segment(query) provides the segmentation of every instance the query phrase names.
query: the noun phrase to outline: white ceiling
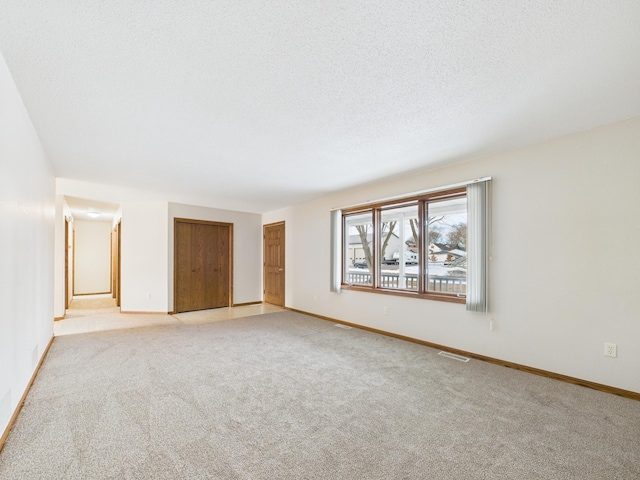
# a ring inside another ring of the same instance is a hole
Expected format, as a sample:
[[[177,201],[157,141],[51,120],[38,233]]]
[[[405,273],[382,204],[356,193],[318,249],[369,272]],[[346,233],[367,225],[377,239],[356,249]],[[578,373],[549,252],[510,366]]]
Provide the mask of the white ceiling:
[[[187,195],[220,208],[264,212],[383,179],[504,150],[635,116],[640,114],[640,0],[465,1],[461,0],[272,2],[207,0],[31,1],[0,1],[0,48],[58,176]]]

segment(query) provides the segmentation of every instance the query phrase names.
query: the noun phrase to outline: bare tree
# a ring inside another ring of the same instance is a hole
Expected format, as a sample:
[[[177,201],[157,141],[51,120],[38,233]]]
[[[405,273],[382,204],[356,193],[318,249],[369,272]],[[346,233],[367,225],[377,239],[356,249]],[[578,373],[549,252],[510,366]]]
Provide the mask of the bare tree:
[[[409,220],[409,221],[413,239],[414,245],[418,246],[418,235],[417,231],[418,225],[418,220],[417,218],[413,218]]]
[[[466,223],[460,223],[455,225],[454,225],[448,235],[448,243],[451,248],[461,247],[466,248],[467,228]]]
[[[392,221],[388,222],[384,222],[382,225],[382,235],[384,238],[382,245],[381,252],[381,258],[385,260],[386,249],[397,224],[397,221]]]
[[[367,225],[357,225],[356,229],[358,232],[365,257],[365,261],[370,271],[371,271],[372,261],[373,258],[368,234],[369,226]],[[397,221],[392,221],[390,222],[386,222],[382,224],[382,230],[381,234],[383,238],[383,241],[381,249],[381,258],[385,258],[386,249],[397,225]]]
[[[428,230],[428,245],[438,243],[441,241],[442,235],[441,231],[439,229],[433,228]]]
[[[365,257],[365,261],[370,272],[372,272],[372,255],[370,246],[369,241],[367,237],[369,226],[367,225],[356,225],[355,227],[359,235],[361,240],[361,244],[364,252]]]
[[[440,229],[435,225],[443,220],[445,216],[435,216],[433,217],[429,217],[427,223],[428,240],[428,244],[436,243],[440,241],[442,237],[442,233]]]
[[[366,265],[371,273],[372,270],[373,258],[371,246],[368,235],[370,225],[356,225],[355,227],[359,235],[365,258]],[[386,249],[397,225],[397,221],[391,221],[382,223],[382,230],[381,234],[383,238],[383,242],[381,248],[381,259],[385,258]],[[429,243],[435,243],[441,240],[442,234],[440,229],[431,226],[443,220],[445,216],[436,216],[428,218],[427,226]],[[418,228],[419,224],[417,218],[410,218],[409,223],[412,234],[414,245],[418,246]],[[466,225],[460,224],[455,227],[464,227],[464,237],[466,240]],[[404,256],[400,255],[400,261]],[[452,238],[450,233],[449,240]]]
[[[436,216],[428,218],[427,226],[428,236],[428,244],[435,243],[441,240],[442,233],[438,227],[432,227],[432,225],[436,224],[444,219],[444,216]],[[417,246],[418,244],[418,219],[417,218],[413,219],[410,219],[409,222],[412,234],[414,244]]]

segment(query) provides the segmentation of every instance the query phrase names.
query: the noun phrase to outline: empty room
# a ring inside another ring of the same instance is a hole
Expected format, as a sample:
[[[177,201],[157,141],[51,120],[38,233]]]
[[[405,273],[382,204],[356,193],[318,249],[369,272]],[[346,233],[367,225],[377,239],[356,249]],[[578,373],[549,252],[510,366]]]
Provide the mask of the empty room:
[[[2,1],[0,8],[0,475],[2,479],[212,478],[222,479],[640,479],[640,299],[638,288],[640,221],[640,3],[634,0],[370,2],[142,1],[97,2],[64,0],[57,2]]]

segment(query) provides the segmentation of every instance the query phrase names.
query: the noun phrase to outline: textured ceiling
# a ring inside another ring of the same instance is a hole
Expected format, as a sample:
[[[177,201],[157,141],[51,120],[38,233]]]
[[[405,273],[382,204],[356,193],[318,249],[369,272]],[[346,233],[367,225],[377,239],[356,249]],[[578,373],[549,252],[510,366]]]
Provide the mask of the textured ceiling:
[[[0,48],[58,176],[166,192],[222,208],[264,212],[381,179],[513,148],[640,114],[640,4],[639,0],[509,1],[333,1],[314,2],[125,0],[104,2],[62,0],[18,1],[0,1]]]

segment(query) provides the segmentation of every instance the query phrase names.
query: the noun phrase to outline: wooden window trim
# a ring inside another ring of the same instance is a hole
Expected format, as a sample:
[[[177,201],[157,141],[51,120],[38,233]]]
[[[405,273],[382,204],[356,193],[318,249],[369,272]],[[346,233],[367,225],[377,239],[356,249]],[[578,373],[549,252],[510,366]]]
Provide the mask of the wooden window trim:
[[[426,251],[424,233],[426,218],[428,214],[426,203],[452,199],[466,197],[466,186],[396,199],[386,202],[380,202],[360,205],[342,210],[343,233],[346,229],[346,217],[353,215],[371,212],[373,225],[372,238],[372,260],[374,271],[372,275],[372,285],[358,284],[351,284],[344,282],[346,269],[345,260],[347,256],[348,247],[345,243],[343,234],[342,243],[342,280],[341,285],[344,290],[348,290],[387,295],[401,296],[407,298],[423,299],[462,304],[466,304],[466,296],[451,293],[433,292],[426,290],[425,279],[425,256]],[[420,228],[418,234],[418,246],[420,262],[420,273],[418,279],[418,291],[399,289],[392,289],[380,287],[380,269],[377,263],[377,258],[380,248],[378,244],[379,235],[377,231],[380,224],[382,211],[399,207],[417,202],[418,208],[418,217],[420,221]]]
[[[380,202],[361,205],[342,210],[343,216],[359,213],[364,213],[375,209],[390,208],[394,208],[404,204],[415,202],[443,200],[466,196],[466,187],[459,187],[453,189],[435,192],[431,192],[427,194],[402,198],[387,202]]]
[[[412,298],[442,301],[453,303],[466,304],[466,298],[458,296],[454,294],[449,294],[433,292],[420,292],[398,289],[387,289],[379,287],[376,288],[371,286],[351,284],[342,283],[342,289],[356,291],[379,294],[399,296]]]

